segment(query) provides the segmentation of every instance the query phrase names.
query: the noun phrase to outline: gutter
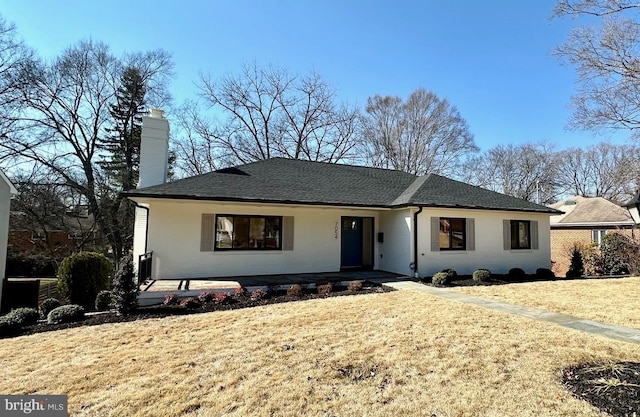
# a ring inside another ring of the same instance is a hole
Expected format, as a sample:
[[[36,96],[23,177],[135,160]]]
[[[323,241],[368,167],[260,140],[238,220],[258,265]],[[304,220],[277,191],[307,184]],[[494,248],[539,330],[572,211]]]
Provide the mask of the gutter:
[[[414,237],[414,253],[412,265],[413,273],[415,278],[419,278],[418,267],[418,216],[423,210],[424,206],[418,206],[418,211],[415,212],[413,218],[414,234],[413,239]]]

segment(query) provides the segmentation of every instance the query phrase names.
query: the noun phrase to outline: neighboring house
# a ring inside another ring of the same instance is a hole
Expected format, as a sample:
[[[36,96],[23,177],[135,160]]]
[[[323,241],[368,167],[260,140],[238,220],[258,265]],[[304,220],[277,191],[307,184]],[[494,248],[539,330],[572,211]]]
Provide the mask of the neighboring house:
[[[276,158],[246,164],[165,184],[168,125],[161,112],[154,111],[143,123],[140,175],[144,187],[125,194],[137,204],[134,238],[134,256],[152,253],[152,266],[149,273],[151,279],[201,278],[253,275],[324,272],[354,269],[374,269],[409,275],[429,276],[445,268],[453,268],[462,274],[469,274],[479,268],[487,268],[496,273],[506,273],[510,268],[521,267],[532,274],[539,267],[550,268],[549,216],[558,212],[550,208],[435,175],[417,176],[403,172],[381,169]]]
[[[81,206],[48,218],[35,219],[23,212],[15,211],[10,212],[10,222],[8,242],[8,246],[18,252],[29,254],[39,254],[50,257],[59,261],[73,253],[83,250],[90,250],[101,244],[93,216],[88,214],[87,206]]]
[[[629,230],[633,229],[634,223],[628,210],[601,197],[586,197],[576,196],[549,206],[563,213],[550,217],[551,237],[551,258],[554,263],[552,268],[556,275],[565,276],[570,264],[570,252],[575,243],[600,245],[603,236],[614,231]]]
[[[17,193],[16,189],[3,172],[0,169],[0,309],[2,304],[2,288],[5,275],[7,244],[9,221],[10,205],[12,196],[16,195]]]

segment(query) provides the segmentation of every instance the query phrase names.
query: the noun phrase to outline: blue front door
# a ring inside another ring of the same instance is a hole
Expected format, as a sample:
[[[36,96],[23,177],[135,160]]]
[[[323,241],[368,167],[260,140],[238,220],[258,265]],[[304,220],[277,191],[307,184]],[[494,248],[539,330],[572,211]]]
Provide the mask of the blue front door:
[[[373,269],[373,227],[374,219],[370,217],[341,217],[341,269]]]
[[[362,218],[352,217],[342,217],[341,250],[341,268],[362,268],[362,251],[363,246],[362,237]]]

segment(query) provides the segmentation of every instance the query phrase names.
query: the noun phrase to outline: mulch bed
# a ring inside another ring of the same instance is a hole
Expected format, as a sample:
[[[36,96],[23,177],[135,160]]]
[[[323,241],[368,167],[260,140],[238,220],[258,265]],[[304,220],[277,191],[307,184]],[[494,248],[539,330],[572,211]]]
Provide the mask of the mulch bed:
[[[128,316],[121,316],[113,312],[100,313],[93,315],[87,315],[82,321],[70,323],[52,324],[41,323],[21,329],[18,333],[10,336],[19,336],[84,326],[90,326],[111,323],[118,323],[180,315],[186,315],[218,311],[239,309],[265,305],[339,296],[348,296],[396,291],[392,288],[365,282],[361,290],[355,291],[348,291],[346,287],[334,287],[330,294],[321,294],[306,291],[297,296],[290,296],[286,294],[286,290],[271,291],[268,296],[259,300],[252,300],[249,295],[231,297],[229,302],[222,304],[217,304],[213,302],[208,302],[196,308],[190,308],[180,305],[163,305],[144,307],[139,308],[135,313]]]
[[[611,364],[585,364],[572,367],[563,371],[563,384],[576,398],[586,401],[601,411],[605,412],[614,417],[635,417],[640,415],[640,362],[620,362]]]

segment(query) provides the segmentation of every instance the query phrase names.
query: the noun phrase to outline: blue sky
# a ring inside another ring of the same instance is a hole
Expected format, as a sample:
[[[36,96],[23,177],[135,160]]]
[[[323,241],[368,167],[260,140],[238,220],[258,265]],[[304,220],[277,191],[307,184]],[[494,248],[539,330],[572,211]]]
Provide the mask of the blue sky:
[[[431,90],[457,107],[469,124],[478,145],[484,150],[500,144],[548,141],[560,147],[584,146],[606,140],[621,144],[628,137],[627,133],[595,135],[591,132],[566,130],[570,100],[575,88],[575,71],[570,67],[562,66],[550,53],[556,45],[562,42],[575,22],[570,19],[549,19],[556,0],[412,0],[326,0],[313,2],[301,0],[200,1],[128,0],[92,1],[0,0],[0,15],[16,24],[20,36],[43,56],[54,57],[68,46],[88,38],[106,42],[115,53],[163,48],[173,55],[176,75],[170,89],[177,104],[196,95],[194,84],[201,71],[217,76],[238,72],[242,63],[275,64],[302,74],[314,69],[337,89],[338,98],[363,107],[368,97],[376,94],[405,96],[420,87]]]

